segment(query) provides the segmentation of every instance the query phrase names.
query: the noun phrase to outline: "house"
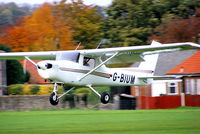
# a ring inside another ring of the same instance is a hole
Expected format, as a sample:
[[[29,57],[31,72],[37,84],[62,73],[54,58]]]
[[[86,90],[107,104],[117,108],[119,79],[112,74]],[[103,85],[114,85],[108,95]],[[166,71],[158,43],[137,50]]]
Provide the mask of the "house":
[[[178,78],[170,79],[161,79],[153,80],[152,84],[151,85],[143,86],[132,86],[131,89],[131,94],[134,96],[146,96],[153,97],[167,95],[180,95],[182,91],[182,81],[181,77],[176,77]],[[167,73],[172,69],[190,57],[195,53],[198,52],[195,50],[189,50],[185,51],[179,51],[167,53],[163,53],[159,54],[159,57],[157,62],[155,71],[154,76],[161,76],[166,77],[166,73]],[[134,67],[136,66],[134,65],[133,65]]]
[[[137,108],[142,109],[159,109],[174,108],[182,106],[195,106],[199,107],[200,105],[200,65],[199,67],[200,59],[200,51],[190,50],[188,51],[177,52],[161,54],[159,57],[154,76],[168,76],[172,75],[177,77],[176,78],[170,79],[166,79],[154,80],[152,84],[147,86],[139,86],[141,87],[135,86],[131,87],[131,93],[133,96],[137,96]]]
[[[193,55],[187,59],[183,62],[173,68],[166,73],[168,75],[175,75],[180,76],[183,80],[183,91],[185,94],[196,95],[200,95],[200,50]]]

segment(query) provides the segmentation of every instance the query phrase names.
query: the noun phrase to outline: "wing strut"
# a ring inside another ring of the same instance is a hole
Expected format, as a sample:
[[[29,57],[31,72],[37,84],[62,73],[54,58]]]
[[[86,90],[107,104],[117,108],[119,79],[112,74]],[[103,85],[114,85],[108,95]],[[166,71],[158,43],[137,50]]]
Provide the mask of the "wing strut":
[[[78,81],[80,81],[86,77],[93,72],[99,68],[107,62],[118,54],[118,52],[115,53],[110,57],[97,66],[91,70],[79,79]]]
[[[37,65],[34,61],[29,58],[30,57],[25,56],[25,58],[37,67]]]

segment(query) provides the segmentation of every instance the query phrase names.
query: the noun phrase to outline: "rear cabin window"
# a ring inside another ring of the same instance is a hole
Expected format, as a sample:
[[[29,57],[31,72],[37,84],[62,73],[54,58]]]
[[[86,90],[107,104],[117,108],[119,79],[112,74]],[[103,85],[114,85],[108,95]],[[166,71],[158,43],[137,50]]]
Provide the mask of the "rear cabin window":
[[[78,62],[79,61],[80,53],[76,52],[59,52],[56,56],[56,60],[66,60],[74,62]]]

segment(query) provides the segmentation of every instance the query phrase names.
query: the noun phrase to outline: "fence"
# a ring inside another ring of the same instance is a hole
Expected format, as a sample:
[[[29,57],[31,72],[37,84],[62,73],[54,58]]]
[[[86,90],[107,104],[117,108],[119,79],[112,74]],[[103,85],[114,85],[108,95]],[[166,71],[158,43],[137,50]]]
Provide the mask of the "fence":
[[[186,106],[199,107],[200,107],[200,95],[186,95],[185,98],[186,101],[185,102]]]
[[[166,96],[152,97],[140,96],[142,97],[138,97],[138,104],[137,102],[138,106],[138,109],[163,109],[176,108],[182,106],[181,104],[182,104],[181,100],[181,96]],[[187,106],[200,107],[200,95],[185,95],[185,99],[182,99],[186,102],[182,103],[186,105],[184,106]]]

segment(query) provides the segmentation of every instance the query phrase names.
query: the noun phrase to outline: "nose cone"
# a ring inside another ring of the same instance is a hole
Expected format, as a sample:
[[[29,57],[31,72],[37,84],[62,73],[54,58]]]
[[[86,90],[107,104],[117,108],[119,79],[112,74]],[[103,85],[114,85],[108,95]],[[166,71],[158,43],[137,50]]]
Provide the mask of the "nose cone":
[[[54,76],[54,72],[55,68],[53,68],[53,64],[52,61],[41,61],[37,63],[37,65],[38,69],[37,69],[40,76],[45,79],[52,79]]]
[[[47,61],[42,61],[37,63],[38,69],[46,70],[47,69],[51,69],[53,67],[52,63],[48,63]]]

